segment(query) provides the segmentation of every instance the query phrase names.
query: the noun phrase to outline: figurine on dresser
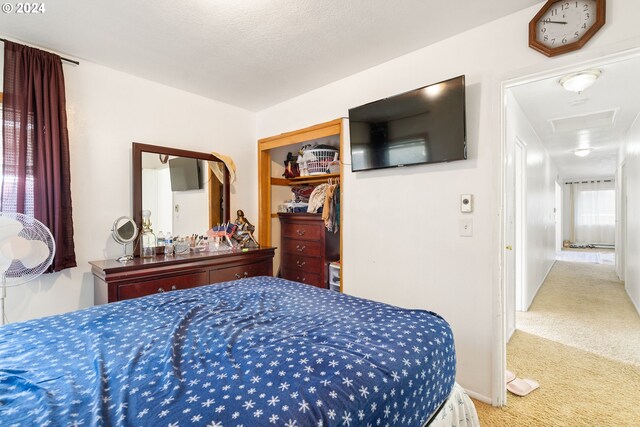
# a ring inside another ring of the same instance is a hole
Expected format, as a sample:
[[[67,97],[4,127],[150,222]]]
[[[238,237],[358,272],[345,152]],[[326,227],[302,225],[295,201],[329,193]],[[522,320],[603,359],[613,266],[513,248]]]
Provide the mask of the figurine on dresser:
[[[235,231],[232,237],[238,243],[240,247],[245,248],[255,248],[260,246],[254,237],[253,233],[255,230],[255,226],[250,223],[246,218],[242,210],[237,210],[237,217],[234,223],[236,227]]]

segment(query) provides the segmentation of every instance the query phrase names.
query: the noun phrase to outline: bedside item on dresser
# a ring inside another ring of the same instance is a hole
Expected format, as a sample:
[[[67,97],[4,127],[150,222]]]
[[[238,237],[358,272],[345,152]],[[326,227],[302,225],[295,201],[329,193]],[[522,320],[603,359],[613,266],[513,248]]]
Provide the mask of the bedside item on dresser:
[[[127,244],[135,241],[138,235],[138,228],[132,218],[124,216],[120,216],[113,224],[112,231],[112,236],[114,240],[123,246],[123,255],[116,259],[121,262],[131,261],[133,259],[133,255],[127,255]]]
[[[141,244],[141,257],[146,258],[154,257],[156,254],[156,250],[157,240],[155,235],[152,231],[150,217],[152,213],[148,210],[142,210],[142,221]]]
[[[235,234],[236,224],[226,223],[222,223],[224,224],[217,225],[208,230],[207,233],[208,238],[213,240],[215,243],[216,250],[220,249],[224,249],[224,242],[228,243],[228,248],[233,248],[233,243],[230,238]]]
[[[176,241],[175,241],[173,246],[175,255],[179,255],[189,253],[190,249],[190,244],[182,238],[181,238]]]
[[[237,210],[237,217],[235,223],[236,228],[232,238],[237,242],[241,248],[255,248],[260,246],[253,236],[253,232],[255,231],[255,227],[245,218],[243,210]]]
[[[168,232],[165,237],[164,251],[164,255],[167,256],[173,256],[174,254],[174,248],[173,237],[170,232]]]
[[[283,278],[312,285],[321,288],[328,288],[328,262],[339,260],[339,235],[327,231],[321,214],[297,213],[278,213],[281,225],[281,274]]]

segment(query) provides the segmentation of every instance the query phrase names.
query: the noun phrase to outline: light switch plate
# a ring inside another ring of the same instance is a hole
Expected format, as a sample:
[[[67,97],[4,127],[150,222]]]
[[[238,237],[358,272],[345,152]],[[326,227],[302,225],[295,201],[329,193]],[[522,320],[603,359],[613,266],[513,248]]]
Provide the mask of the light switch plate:
[[[469,213],[473,211],[473,195],[471,194],[463,194],[461,195],[460,206],[461,212],[465,213]]]
[[[472,237],[473,235],[473,222],[472,218],[464,218],[459,220],[459,235],[465,237]]]

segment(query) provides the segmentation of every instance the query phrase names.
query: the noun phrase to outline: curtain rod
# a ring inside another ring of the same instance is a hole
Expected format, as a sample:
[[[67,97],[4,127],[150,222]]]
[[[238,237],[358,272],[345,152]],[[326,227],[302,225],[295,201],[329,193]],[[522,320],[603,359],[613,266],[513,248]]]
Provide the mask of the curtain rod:
[[[566,185],[573,184],[585,183],[604,182],[613,182],[613,179],[606,179],[604,180],[595,180],[577,181],[569,181],[565,182]]]
[[[65,61],[69,63],[76,64],[74,65],[78,65],[80,64],[79,61],[72,60],[64,57],[60,57],[62,61]],[[3,38],[0,38],[1,43],[2,42],[5,42],[10,41]]]

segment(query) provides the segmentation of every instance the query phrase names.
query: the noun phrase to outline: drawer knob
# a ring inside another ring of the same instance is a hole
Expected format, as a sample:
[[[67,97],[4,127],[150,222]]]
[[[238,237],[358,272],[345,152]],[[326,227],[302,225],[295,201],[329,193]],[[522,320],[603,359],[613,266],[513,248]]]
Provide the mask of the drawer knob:
[[[249,273],[245,271],[241,276],[239,273],[237,273],[234,275],[237,279],[245,278],[249,277]]]
[[[241,278],[240,274],[237,273],[234,275],[236,279],[240,279]]]
[[[299,236],[303,236],[306,232],[306,230],[302,229],[303,230],[297,229],[296,232]]]
[[[176,285],[172,285],[171,288],[171,290],[177,290],[177,289]]]
[[[296,281],[300,282],[304,282],[302,283],[306,282],[306,277],[301,278],[298,276],[297,278],[296,276]]]
[[[306,249],[306,245],[301,245],[303,246],[297,245],[296,248],[298,251],[302,252]]]
[[[161,287],[159,288],[158,288],[157,292],[160,293],[164,292],[165,290]]]
[[[302,267],[307,263],[304,261],[298,261],[300,260],[296,261],[296,265],[301,268]]]

